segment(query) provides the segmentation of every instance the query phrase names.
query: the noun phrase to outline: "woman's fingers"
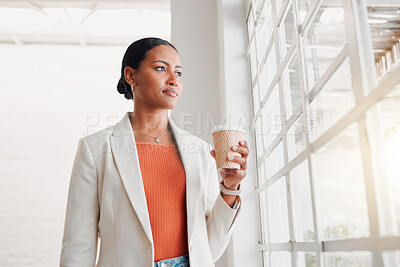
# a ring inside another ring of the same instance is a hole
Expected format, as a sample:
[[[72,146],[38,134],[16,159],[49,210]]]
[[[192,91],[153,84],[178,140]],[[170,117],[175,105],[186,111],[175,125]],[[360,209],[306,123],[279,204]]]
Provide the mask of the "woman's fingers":
[[[247,146],[247,142],[245,141],[240,141],[239,144],[239,146],[234,146],[232,147],[232,151],[238,152],[242,154],[242,157],[247,158],[249,154],[249,150]]]
[[[222,172],[224,174],[225,178],[227,178],[235,180],[236,182],[238,181],[240,182],[246,175],[246,170],[242,169],[230,169],[224,168],[219,171]]]
[[[211,156],[215,159],[215,150],[211,150],[210,152]]]
[[[229,174],[236,174],[240,172],[240,170],[238,169],[232,169],[224,168],[219,171]]]
[[[244,170],[248,169],[247,168],[247,159],[243,157],[240,157],[228,156],[228,159],[229,161],[237,163],[241,165],[241,169]]]
[[[223,168],[219,171],[224,174],[222,175],[224,180],[227,184],[231,184],[235,185],[240,183],[244,178],[246,176],[247,162],[247,158],[249,154],[249,150],[247,146],[247,142],[245,141],[240,141],[238,145],[232,147],[232,151],[238,152],[242,155],[240,157],[230,156],[227,157],[228,161],[234,162],[239,164],[240,165],[240,169],[233,169]],[[212,155],[215,159],[215,152],[214,150]]]

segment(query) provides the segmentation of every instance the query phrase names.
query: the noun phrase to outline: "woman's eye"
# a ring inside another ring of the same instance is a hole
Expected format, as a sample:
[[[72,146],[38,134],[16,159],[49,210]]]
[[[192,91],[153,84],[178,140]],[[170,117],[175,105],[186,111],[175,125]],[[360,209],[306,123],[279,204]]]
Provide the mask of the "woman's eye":
[[[179,78],[180,77],[182,76],[182,72],[176,72],[176,74]]]
[[[157,66],[156,70],[160,70],[164,71],[166,69],[162,66],[158,67]]]

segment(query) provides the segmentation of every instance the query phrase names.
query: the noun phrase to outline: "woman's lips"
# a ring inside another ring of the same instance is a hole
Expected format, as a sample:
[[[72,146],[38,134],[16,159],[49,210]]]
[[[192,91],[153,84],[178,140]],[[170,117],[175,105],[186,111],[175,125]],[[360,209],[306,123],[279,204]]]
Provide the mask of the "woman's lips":
[[[177,92],[176,94],[173,90],[167,90],[162,92],[164,93],[171,96],[176,97],[177,96]]]

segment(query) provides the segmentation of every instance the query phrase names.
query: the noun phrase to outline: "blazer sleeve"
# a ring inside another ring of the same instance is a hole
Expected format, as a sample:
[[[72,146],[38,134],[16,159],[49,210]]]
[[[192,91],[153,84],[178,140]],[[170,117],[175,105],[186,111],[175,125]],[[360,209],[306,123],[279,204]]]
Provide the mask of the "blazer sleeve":
[[[221,195],[219,188],[218,172],[215,160],[214,160],[208,152],[207,162],[208,170],[207,169],[208,178],[206,199],[207,205],[206,211],[207,227],[209,245],[213,260],[215,262],[221,257],[227,246],[232,235],[234,223],[241,209],[241,200],[240,196],[237,196],[237,209],[234,209],[227,205]]]
[[[92,154],[85,138],[79,140],[78,148],[73,165],[69,188],[64,228],[60,261],[60,267],[70,267],[74,266],[87,267],[91,267],[95,266],[96,255],[98,236],[98,227],[99,209],[97,189],[97,174]]]

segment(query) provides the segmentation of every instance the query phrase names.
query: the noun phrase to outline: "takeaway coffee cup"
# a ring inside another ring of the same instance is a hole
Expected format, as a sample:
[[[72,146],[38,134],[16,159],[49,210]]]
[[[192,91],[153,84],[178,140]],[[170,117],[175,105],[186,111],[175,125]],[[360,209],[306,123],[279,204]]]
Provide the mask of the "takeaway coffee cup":
[[[215,127],[212,132],[213,142],[215,152],[217,167],[218,171],[223,168],[232,169],[240,169],[240,164],[233,162],[228,160],[228,156],[240,157],[241,155],[240,153],[232,150],[232,146],[239,146],[239,142],[245,138],[245,130],[238,125],[227,124],[223,124]]]

